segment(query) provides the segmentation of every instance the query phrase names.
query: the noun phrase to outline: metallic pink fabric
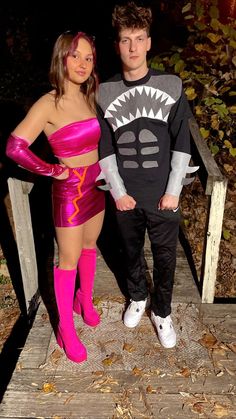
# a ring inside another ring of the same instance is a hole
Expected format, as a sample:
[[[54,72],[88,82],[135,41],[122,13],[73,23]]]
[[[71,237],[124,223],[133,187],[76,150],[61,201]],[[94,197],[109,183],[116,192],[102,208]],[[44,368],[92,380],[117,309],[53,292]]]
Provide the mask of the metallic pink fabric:
[[[65,168],[59,164],[51,164],[46,162],[42,160],[29,149],[30,143],[23,138],[19,137],[12,133],[7,140],[6,155],[10,158],[14,160],[17,164],[26,169],[30,171],[39,175],[50,176],[58,176],[65,171]]]
[[[97,189],[95,182],[96,177],[99,175],[100,171],[99,163],[97,162],[89,166],[74,168],[69,168],[69,177],[64,180],[53,179],[53,211],[54,223],[56,227],[73,227],[82,224],[100,212],[105,209],[105,196],[103,191]]]
[[[59,129],[49,136],[48,135],[48,140],[55,156],[60,157],[71,157],[86,153],[98,148],[98,142],[100,138],[101,131],[100,130],[100,126],[97,118],[90,118],[88,119],[74,122],[64,126]]]

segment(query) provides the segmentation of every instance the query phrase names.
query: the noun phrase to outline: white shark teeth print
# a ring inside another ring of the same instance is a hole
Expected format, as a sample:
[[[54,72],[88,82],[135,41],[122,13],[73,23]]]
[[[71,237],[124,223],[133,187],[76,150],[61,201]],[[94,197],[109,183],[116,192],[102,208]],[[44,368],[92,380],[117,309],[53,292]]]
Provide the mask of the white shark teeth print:
[[[131,88],[117,97],[114,101],[110,103],[105,112],[105,118],[111,119],[110,121],[114,131],[115,131],[119,128],[128,124],[134,120],[142,117],[160,120],[164,122],[167,122],[171,107],[176,102],[170,95],[159,89],[148,86],[141,86],[143,85]]]

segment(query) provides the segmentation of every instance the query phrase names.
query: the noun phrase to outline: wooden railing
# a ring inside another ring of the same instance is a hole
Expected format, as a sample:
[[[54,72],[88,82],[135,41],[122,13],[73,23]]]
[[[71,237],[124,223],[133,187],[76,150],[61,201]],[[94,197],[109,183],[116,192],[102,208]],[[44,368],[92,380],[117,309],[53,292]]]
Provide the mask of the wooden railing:
[[[8,185],[14,223],[17,246],[20,264],[25,299],[26,309],[29,316],[30,317],[37,307],[39,298],[38,281],[38,273],[34,240],[33,233],[29,200],[29,194],[34,184],[30,182],[23,181],[15,178],[8,178]]]
[[[192,118],[189,123],[193,146],[193,157],[194,163],[200,166],[198,173],[201,183],[208,198],[209,203],[207,213],[206,220],[204,244],[204,251],[202,256],[201,277],[199,281],[202,285],[202,289],[201,291],[203,303],[212,303],[214,300],[216,279],[221,235],[227,186],[227,180],[220,171],[206,143],[203,139],[199,130],[199,128],[194,118]]]

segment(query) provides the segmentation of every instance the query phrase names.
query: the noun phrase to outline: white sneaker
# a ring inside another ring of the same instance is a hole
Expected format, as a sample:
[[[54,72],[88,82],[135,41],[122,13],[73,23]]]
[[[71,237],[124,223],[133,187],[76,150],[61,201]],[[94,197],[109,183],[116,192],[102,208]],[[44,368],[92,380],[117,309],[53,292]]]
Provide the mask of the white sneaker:
[[[144,314],[147,302],[147,299],[139,301],[133,301],[131,298],[131,302],[126,311],[124,315],[124,325],[130,328],[136,327],[140,321],[143,314]]]
[[[173,348],[176,344],[176,335],[170,315],[165,318],[163,318],[159,316],[154,314],[154,312],[151,312],[151,319],[157,330],[158,335],[160,342],[164,348]]]

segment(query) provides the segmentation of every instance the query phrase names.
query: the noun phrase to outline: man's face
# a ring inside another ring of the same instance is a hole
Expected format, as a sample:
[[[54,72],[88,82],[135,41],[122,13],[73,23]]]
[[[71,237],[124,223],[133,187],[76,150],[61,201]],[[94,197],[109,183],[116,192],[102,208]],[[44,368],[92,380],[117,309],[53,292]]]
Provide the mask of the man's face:
[[[147,66],[146,57],[147,53],[150,49],[151,45],[151,38],[149,38],[145,29],[127,29],[122,30],[119,35],[119,40],[117,44],[117,52],[119,53],[123,66],[123,71],[129,71],[142,69]]]

